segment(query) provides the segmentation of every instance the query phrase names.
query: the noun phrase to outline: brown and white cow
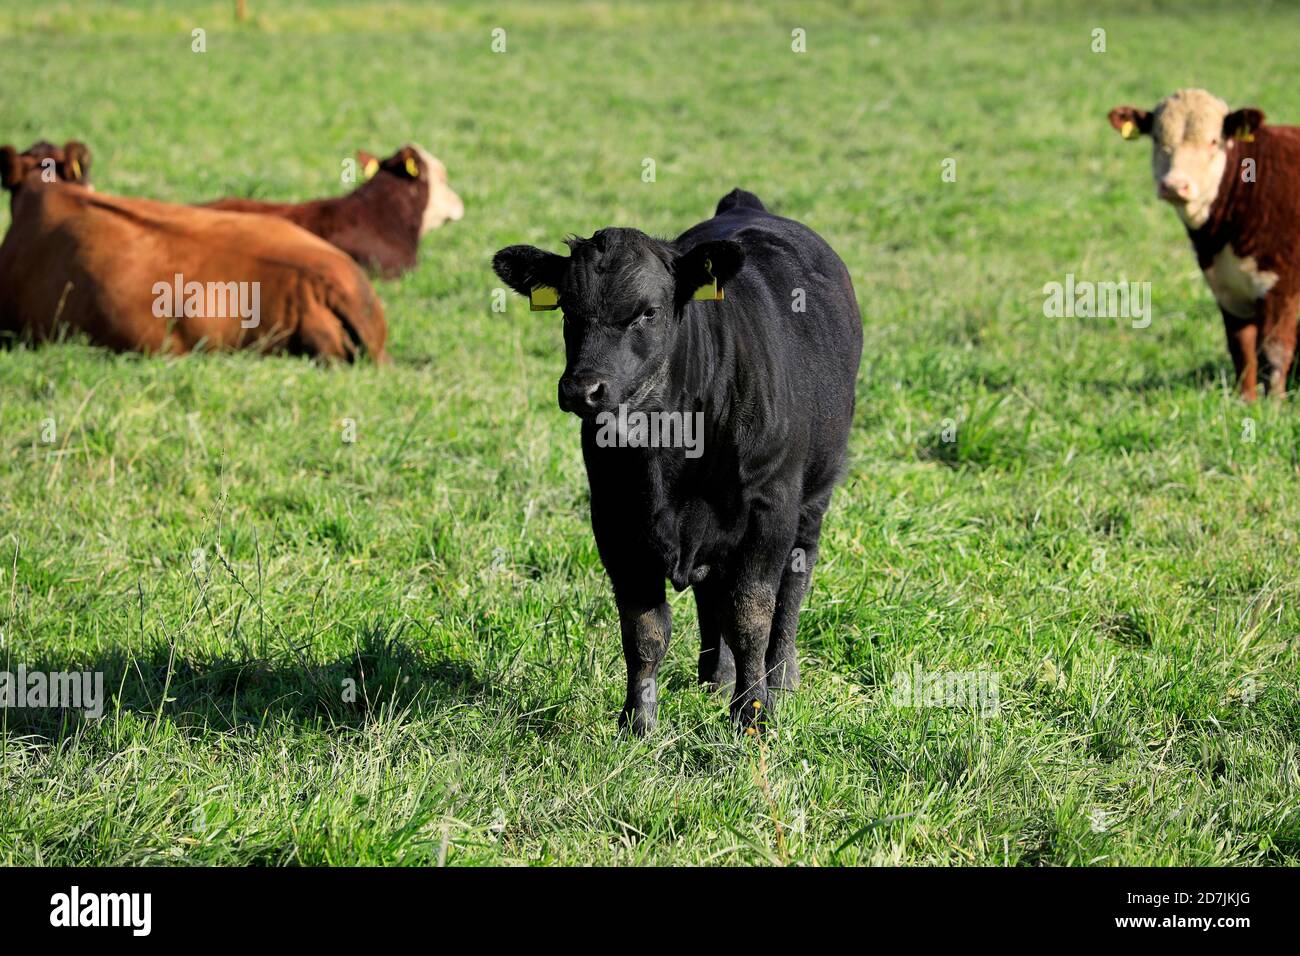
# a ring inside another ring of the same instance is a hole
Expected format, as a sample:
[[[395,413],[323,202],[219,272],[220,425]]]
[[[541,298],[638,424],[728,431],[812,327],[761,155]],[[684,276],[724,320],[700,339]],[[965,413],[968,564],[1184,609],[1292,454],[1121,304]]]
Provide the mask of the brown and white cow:
[[[462,219],[464,208],[460,198],[449,186],[446,168],[438,159],[417,145],[407,145],[383,161],[359,150],[358,159],[367,179],[349,195],[294,204],[264,202],[250,199],[228,198],[206,204],[209,208],[274,215],[285,218],[332,243],[366,267],[392,278],[416,266],[418,243],[426,232],[447,222]]]
[[[1263,112],[1254,108],[1231,110],[1223,100],[1201,89],[1184,89],[1165,97],[1151,112],[1126,105],[1109,111],[1109,121],[1127,140],[1150,134],[1153,142],[1152,164],[1157,196],[1173,205],[1185,225],[1203,274],[1220,307],[1242,397],[1253,401],[1261,374],[1271,394],[1282,396],[1297,344],[1297,318],[1300,313],[1300,127],[1265,125]]]
[[[19,154],[9,146],[0,148],[0,181],[11,194],[12,223],[0,246],[0,334],[46,340],[67,329],[84,333],[92,343],[119,350],[177,353],[202,348],[252,349],[306,354],[324,359],[352,360],[364,352],[383,362],[386,325],[381,304],[361,269],[338,249],[286,221],[99,194],[80,184],[48,176],[48,143]],[[83,173],[88,166],[88,152],[76,160]]]

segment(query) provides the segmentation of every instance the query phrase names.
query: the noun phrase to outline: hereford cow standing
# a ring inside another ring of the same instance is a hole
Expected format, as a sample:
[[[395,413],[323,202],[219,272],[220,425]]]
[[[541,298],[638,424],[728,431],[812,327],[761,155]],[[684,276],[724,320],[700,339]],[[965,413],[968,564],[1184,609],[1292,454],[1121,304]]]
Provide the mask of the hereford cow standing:
[[[796,629],[832,490],[844,469],[862,340],[861,320],[848,270],[823,239],[797,222],[770,214],[754,195],[736,189],[720,202],[714,216],[669,243],[632,229],[606,228],[587,239],[571,239],[567,258],[525,245],[498,251],[492,265],[504,282],[539,306],[563,309],[567,364],[559,385],[559,405],[582,418],[581,439],[590,488],[593,531],[616,598],[627,667],[627,696],[619,723],[642,735],[656,724],[656,672],[668,646],[671,624],[663,580],[695,591],[702,639],[698,677],[716,686],[734,684],[730,713],[745,728],[763,722],[772,691],[797,687]]]
[[[1282,396],[1295,351],[1300,310],[1300,127],[1264,125],[1264,113],[1251,107],[1231,111],[1223,101],[1202,89],[1186,89],[1164,98],[1151,113],[1128,105],[1110,110],[1109,122],[1128,139],[1147,133],[1153,140],[1153,171],[1158,197],[1172,204],[1182,219],[1195,250],[1201,270],[1220,307],[1242,397],[1254,400],[1261,371],[1271,394]]]
[[[293,204],[264,202],[248,199],[228,198],[206,204],[208,208],[273,215],[286,218],[340,248],[365,267],[392,278],[416,266],[418,243],[424,234],[448,221],[461,220],[465,208],[459,196],[449,187],[446,167],[435,157],[416,145],[409,145],[382,161],[362,151],[357,156],[368,179],[348,195]]]
[[[386,327],[382,307],[360,268],[338,249],[286,221],[103,195],[64,180],[47,181],[48,143],[19,154],[9,146],[0,148],[0,181],[11,194],[12,223],[0,247],[0,334],[42,340],[57,336],[62,328],[82,332],[95,344],[121,350],[183,352],[202,347],[288,351],[322,358],[352,360],[365,351],[383,362]]]

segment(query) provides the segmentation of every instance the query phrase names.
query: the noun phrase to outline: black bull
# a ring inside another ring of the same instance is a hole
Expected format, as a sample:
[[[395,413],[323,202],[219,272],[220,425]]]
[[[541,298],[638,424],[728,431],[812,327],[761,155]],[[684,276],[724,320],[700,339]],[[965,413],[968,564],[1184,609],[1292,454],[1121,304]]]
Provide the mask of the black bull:
[[[571,239],[567,258],[524,245],[502,249],[493,260],[496,272],[513,290],[564,310],[567,368],[560,384],[560,406],[582,417],[582,446],[590,488],[592,525],[601,557],[614,588],[627,667],[627,695],[620,722],[640,734],[653,729],[657,713],[657,670],[670,642],[671,622],[664,581],[695,591],[701,634],[699,679],[715,686],[732,685],[731,717],[746,728],[764,722],[773,691],[794,689],[799,681],[795,642],[798,614],[810,582],[824,515],[845,465],[863,330],[850,274],[830,246],[803,224],[770,214],[756,196],[736,189],[721,200],[714,216],[667,243],[631,229],[603,229],[587,240]],[[692,422],[700,425],[694,448],[668,447],[646,435],[689,434]],[[625,428],[638,412],[674,420],[677,430]]]

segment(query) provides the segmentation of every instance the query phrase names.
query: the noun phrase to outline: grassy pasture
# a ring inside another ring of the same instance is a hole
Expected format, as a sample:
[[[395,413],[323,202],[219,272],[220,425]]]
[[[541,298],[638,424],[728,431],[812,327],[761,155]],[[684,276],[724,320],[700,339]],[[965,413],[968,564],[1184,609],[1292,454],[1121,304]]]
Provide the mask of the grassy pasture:
[[[225,863],[236,864],[1293,864],[1300,858],[1299,413],[1293,401],[1245,406],[1233,396],[1220,321],[1175,216],[1152,197],[1146,146],[1123,143],[1104,120],[1108,108],[1197,84],[1282,122],[1300,122],[1294,60],[1300,10],[1281,4],[979,2],[752,4],[250,2],[252,22],[236,27],[230,2],[3,2],[0,59],[11,67],[0,106],[0,142],[85,140],[100,190],[184,202],[231,194],[299,198],[336,193],[343,158],[417,140],[446,162],[467,217],[425,238],[418,271],[378,286],[390,320],[390,368],[323,369],[292,359],[115,356],[74,343],[0,352],[0,669],[103,670],[113,698],[102,720],[35,710],[0,710],[0,861],[13,864]],[[670,236],[697,221],[735,184],[821,232],[849,263],[863,309],[866,341],[849,475],[828,516],[817,580],[800,625],[804,684],[761,743],[731,733],[722,700],[696,689],[694,600],[677,595],[657,735],[640,742],[616,735],[623,671],[613,604],[590,535],[576,425],[554,406],[562,353],[559,320],[513,299],[506,315],[492,312],[491,252],[512,241],[546,244],[616,223]],[[1070,275],[1152,283],[1153,321],[1044,318],[1042,286]],[[894,706],[894,675],[912,670],[996,673],[999,710]],[[206,29],[207,53],[191,53],[192,29]],[[792,29],[806,29],[807,53],[791,52]],[[507,53],[490,51],[495,27],[506,29]]]

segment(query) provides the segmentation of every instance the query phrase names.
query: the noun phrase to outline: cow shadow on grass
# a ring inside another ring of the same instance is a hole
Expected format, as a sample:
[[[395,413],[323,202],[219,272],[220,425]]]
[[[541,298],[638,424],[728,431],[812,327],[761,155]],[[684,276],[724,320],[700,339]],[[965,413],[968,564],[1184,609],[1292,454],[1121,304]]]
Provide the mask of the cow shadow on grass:
[[[1230,361],[1225,360],[1212,360],[1182,371],[1153,373],[1135,381],[1119,379],[1089,379],[1079,381],[1080,387],[1103,394],[1156,392],[1179,388],[1201,389],[1225,386],[1232,390],[1235,379]]]
[[[483,696],[491,686],[466,662],[428,654],[407,641],[400,626],[393,632],[378,624],[361,633],[353,650],[331,660],[317,661],[289,649],[272,657],[192,654],[160,644],[142,653],[117,648],[90,658],[74,654],[62,659],[25,660],[16,656],[0,657],[0,669],[16,677],[20,662],[28,674],[87,673],[103,675],[103,720],[123,713],[162,718],[188,728],[223,732],[272,720],[286,720],[328,728],[358,728],[378,716],[396,713],[432,714]],[[73,734],[85,718],[85,700],[80,707],[12,706],[0,710],[0,728],[9,735],[52,743]]]

